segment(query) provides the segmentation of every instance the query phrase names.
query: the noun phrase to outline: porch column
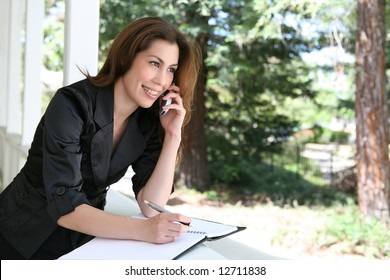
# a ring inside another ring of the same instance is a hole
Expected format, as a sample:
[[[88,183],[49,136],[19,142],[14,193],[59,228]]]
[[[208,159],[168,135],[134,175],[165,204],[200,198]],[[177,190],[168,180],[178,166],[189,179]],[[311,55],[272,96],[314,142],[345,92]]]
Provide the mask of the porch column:
[[[42,95],[42,80],[41,71],[43,63],[43,45],[44,13],[44,0],[27,0],[26,15],[26,33],[25,56],[25,69],[24,86],[23,121],[22,146],[30,145],[34,135],[36,127],[41,117]]]
[[[22,42],[21,38],[22,30],[22,24],[23,22],[25,9],[23,0],[12,0],[10,3],[9,28],[8,61],[7,74],[8,78],[7,85],[7,96],[8,96],[6,112],[6,132],[12,134],[21,134],[22,121],[21,110],[21,77],[22,47],[21,49]]]
[[[2,85],[0,88],[0,128],[5,128],[6,124],[7,116],[8,95],[7,97],[8,83],[8,71],[9,49],[9,40],[10,18],[10,4],[11,0],[0,0],[0,26],[3,28],[0,28],[0,85]]]
[[[78,67],[84,71],[88,71],[91,75],[95,75],[97,72],[98,64],[98,50],[99,28],[99,12],[100,4],[99,0],[66,0],[65,21],[65,36],[64,59],[64,85],[68,85],[84,78],[84,75],[79,71]]]

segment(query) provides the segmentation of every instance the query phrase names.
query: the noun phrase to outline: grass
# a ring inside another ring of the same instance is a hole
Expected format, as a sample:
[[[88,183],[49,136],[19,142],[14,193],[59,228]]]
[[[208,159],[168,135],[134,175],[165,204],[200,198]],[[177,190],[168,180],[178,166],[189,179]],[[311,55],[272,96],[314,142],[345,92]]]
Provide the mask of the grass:
[[[327,214],[327,221],[323,232],[319,233],[317,237],[323,244],[330,244],[327,246],[333,246],[336,244],[341,245],[343,253],[352,253],[362,255],[367,258],[379,259],[390,258],[390,229],[386,224],[371,217],[366,217],[362,215],[354,201],[349,201],[347,206],[343,206],[333,207],[326,210]]]
[[[303,165],[298,161],[288,157],[284,156],[280,158],[274,155],[271,162],[268,160],[257,162],[250,162],[243,160],[237,163],[233,171],[225,166],[211,165],[211,176],[214,183],[209,194],[211,199],[216,199],[218,198],[213,191],[225,196],[228,192],[232,198],[237,197],[249,196],[251,198],[256,197],[260,200],[270,200],[275,204],[282,206],[287,204],[294,205],[318,206],[319,205],[330,206],[334,204],[344,203],[354,195],[344,193],[329,186],[324,179],[317,166],[313,164],[307,164]],[[228,170],[232,175],[223,175]]]

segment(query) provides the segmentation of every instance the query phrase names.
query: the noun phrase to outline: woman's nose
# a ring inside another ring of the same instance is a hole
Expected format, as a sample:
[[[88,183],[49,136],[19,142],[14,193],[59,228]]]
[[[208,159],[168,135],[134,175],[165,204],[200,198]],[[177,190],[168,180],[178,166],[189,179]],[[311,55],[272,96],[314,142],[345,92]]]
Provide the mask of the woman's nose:
[[[170,84],[171,83],[170,80],[173,79],[166,74],[169,74],[165,71],[161,70],[157,72],[152,81],[157,84],[160,85]]]

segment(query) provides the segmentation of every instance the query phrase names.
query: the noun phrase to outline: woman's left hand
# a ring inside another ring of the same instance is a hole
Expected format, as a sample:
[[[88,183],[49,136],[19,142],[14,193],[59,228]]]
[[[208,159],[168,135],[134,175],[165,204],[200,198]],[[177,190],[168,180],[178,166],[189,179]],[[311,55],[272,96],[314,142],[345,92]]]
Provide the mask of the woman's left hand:
[[[186,112],[183,106],[182,99],[180,95],[180,89],[177,85],[173,85],[169,87],[170,92],[161,99],[166,100],[170,98],[172,99],[172,103],[164,107],[164,109],[170,109],[167,113],[161,116],[160,115],[161,124],[165,131],[165,134],[169,134],[174,135],[181,136],[181,130]]]

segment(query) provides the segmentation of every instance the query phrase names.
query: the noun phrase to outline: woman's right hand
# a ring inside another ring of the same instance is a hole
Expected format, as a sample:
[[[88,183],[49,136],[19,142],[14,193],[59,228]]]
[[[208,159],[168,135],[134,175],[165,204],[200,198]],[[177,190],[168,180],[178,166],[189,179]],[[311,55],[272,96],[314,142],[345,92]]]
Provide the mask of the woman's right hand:
[[[174,213],[160,213],[153,217],[145,220],[145,230],[142,239],[147,242],[154,243],[166,243],[173,242],[176,237],[180,237],[183,233],[187,232],[190,227],[181,223],[189,224],[192,220],[188,217],[180,214]]]

